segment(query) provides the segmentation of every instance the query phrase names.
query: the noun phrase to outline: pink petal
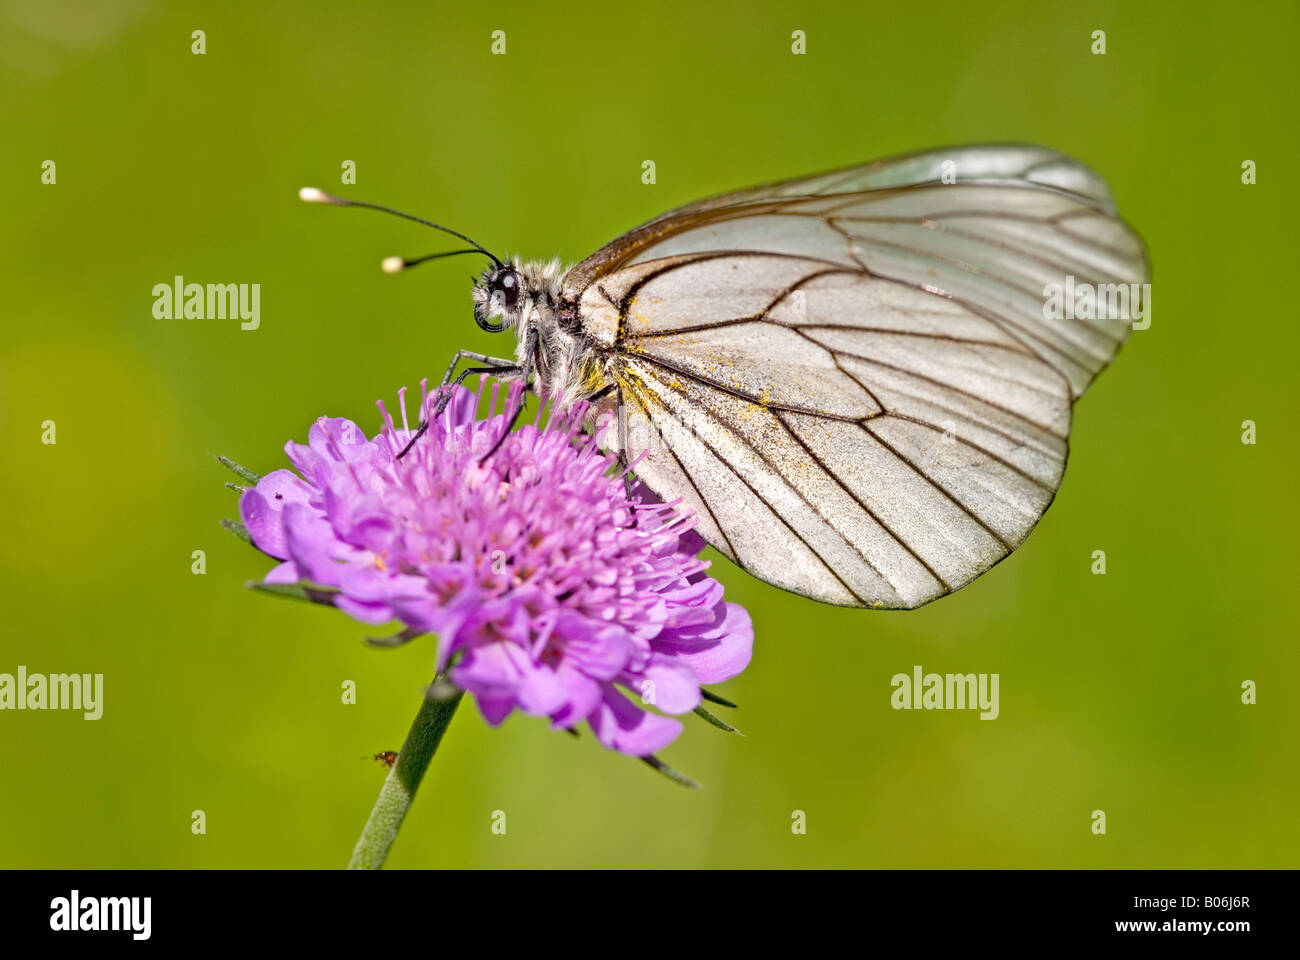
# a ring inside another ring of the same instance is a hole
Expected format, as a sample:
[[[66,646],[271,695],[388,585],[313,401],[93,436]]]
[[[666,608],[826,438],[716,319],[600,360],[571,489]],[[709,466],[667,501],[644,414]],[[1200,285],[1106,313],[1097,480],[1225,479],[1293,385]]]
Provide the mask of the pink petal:
[[[594,735],[604,747],[635,756],[646,756],[654,753],[671,743],[681,733],[682,727],[680,721],[639,710],[611,685],[606,685],[603,691],[602,701],[587,718]]]

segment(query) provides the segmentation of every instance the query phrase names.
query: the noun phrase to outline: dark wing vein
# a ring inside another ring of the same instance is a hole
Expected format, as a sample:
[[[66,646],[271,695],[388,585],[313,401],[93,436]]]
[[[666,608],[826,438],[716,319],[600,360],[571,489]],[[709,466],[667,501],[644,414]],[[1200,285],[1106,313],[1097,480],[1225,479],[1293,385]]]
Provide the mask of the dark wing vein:
[[[883,414],[857,421],[863,425],[882,416],[913,423],[941,434],[945,433],[937,424],[902,413],[887,406],[876,397],[869,387],[851,372],[839,365],[837,357],[836,366],[867,392],[882,410]],[[1030,482],[1046,490],[1051,490],[1048,486],[1005,459],[968,439],[954,437],[957,441],[996,462]],[[993,427],[981,425],[981,428],[1019,445],[1019,439]],[[940,409],[966,419],[964,415],[940,404],[907,394],[915,399],[932,404]],[[1051,456],[1056,455],[1051,451],[1039,451]],[[1054,437],[1059,435],[1045,431]]]
[[[877,358],[868,357],[840,348],[828,348],[821,344],[817,344],[835,355],[850,357],[891,370],[895,372],[927,382],[978,401],[982,404],[1001,411],[1051,435],[1062,439],[1066,438],[1050,427],[1032,420],[1024,414],[996,403],[975,393],[911,370],[887,363]],[[872,392],[854,376],[855,381],[870,393]],[[795,412],[821,414],[814,411],[791,410]],[[889,409],[877,401],[883,410]],[[844,371],[847,375],[852,376],[851,372]],[[744,397],[752,402],[752,398]],[[687,373],[688,377],[695,375]]]
[[[770,401],[762,401],[705,375],[678,366],[664,359],[647,354],[637,354],[637,359],[651,363],[663,369],[695,381],[742,401],[755,404],[768,409],[809,415],[848,422],[857,422],[858,418],[850,416],[836,415],[809,408],[774,403]]]
[[[775,420],[781,425],[785,432],[823,472],[879,526],[910,555],[941,585],[948,591],[954,589],[912,546],[851,490],[778,414],[773,414]],[[846,536],[835,527],[831,520],[809,503],[827,525],[849,544],[853,546]],[[860,549],[854,546],[855,551],[889,584],[893,581],[879,572]],[[791,482],[787,481],[793,489],[802,494]],[[764,458],[769,467],[775,470],[774,466]],[[958,504],[959,508],[967,512],[964,506]]]
[[[696,433],[696,439],[772,513],[790,532],[858,602],[865,604],[866,600],[846,582],[826,559],[734,466],[705,438]],[[830,527],[829,522],[815,505],[758,451],[754,450],[755,455],[778,477],[820,518]],[[892,581],[877,569],[858,549],[853,547],[863,560],[884,582],[892,585]],[[696,408],[703,415],[734,434],[730,427],[708,411]],[[690,402],[688,396],[668,383],[667,388]],[[672,416],[671,412],[665,410],[665,415]],[[683,374],[693,378],[692,374]]]
[[[690,485],[700,502],[708,513],[715,527],[719,532],[731,556],[738,558],[738,554],[728,535],[726,528],[720,521],[708,499],[699,487],[676,453],[665,444],[663,448],[672,458],[678,469]],[[653,423],[653,419],[647,406],[641,398],[635,395],[635,391],[627,391],[631,393],[648,422]],[[626,450],[620,452],[626,459]]]
[[[915,464],[911,459],[900,452],[865,421],[861,427],[901,462],[911,469],[915,474],[945,497],[986,532],[1009,551],[1012,547],[998,534],[993,530],[960,499]],[[932,429],[932,425],[914,421]],[[974,445],[966,444],[978,450]]]

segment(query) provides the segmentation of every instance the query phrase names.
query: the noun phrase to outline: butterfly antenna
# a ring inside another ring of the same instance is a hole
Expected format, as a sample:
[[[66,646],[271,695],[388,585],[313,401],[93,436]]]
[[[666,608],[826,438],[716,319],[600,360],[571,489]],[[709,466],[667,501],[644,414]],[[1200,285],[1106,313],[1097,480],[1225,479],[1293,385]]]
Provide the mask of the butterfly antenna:
[[[313,187],[302,187],[298,194],[300,200],[310,203],[322,203],[336,206],[365,208],[389,214],[428,226],[456,237],[470,244],[474,250],[487,256],[498,266],[504,266],[502,260],[472,239],[459,232],[435,222],[391,208],[372,203],[341,198]],[[442,255],[432,255],[413,262],[422,262]],[[457,251],[446,255],[469,251]],[[397,258],[388,258],[387,263]]]
[[[474,248],[467,248],[458,250],[436,253],[414,258],[405,258],[398,256],[385,257],[381,264],[381,268],[385,273],[394,274],[428,261],[465,254],[480,254],[481,250]]]

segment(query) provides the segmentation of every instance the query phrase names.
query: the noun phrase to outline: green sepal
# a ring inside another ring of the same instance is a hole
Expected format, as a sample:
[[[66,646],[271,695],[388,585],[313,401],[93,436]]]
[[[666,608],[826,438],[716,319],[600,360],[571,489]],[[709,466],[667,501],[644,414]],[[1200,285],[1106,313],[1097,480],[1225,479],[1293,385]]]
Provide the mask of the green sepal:
[[[213,455],[216,460],[246,481],[255,486],[261,478],[259,475],[228,458],[223,456]]]
[[[366,636],[363,641],[370,646],[385,648],[401,646],[422,635],[423,631],[416,630],[412,628],[407,628],[395,634],[385,637]]]
[[[691,789],[700,789],[701,785],[697,782],[669,766],[655,756],[651,755],[639,758],[646,764],[674,782]]]
[[[697,706],[693,712],[712,725],[727,732],[734,733],[743,737],[745,735],[735,727],[725,722],[702,706]]]
[[[333,606],[333,596],[341,591],[335,588],[321,587],[313,585],[306,581],[301,581],[295,584],[270,584],[260,581],[249,581],[245,584],[247,588],[276,596]]]
[[[736,708],[738,705],[706,689],[701,688],[701,693],[704,699],[720,705],[732,708]]]

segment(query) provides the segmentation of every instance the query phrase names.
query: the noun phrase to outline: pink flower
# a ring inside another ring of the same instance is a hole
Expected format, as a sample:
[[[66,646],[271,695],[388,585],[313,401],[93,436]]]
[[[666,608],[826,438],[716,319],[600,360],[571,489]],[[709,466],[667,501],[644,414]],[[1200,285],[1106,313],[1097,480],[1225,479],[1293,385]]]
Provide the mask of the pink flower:
[[[438,633],[437,669],[474,697],[486,721],[497,726],[514,710],[549,718],[556,729],[586,721],[603,746],[644,757],[672,742],[681,731],[680,721],[641,708],[646,703],[669,715],[693,711],[701,701],[700,685],[722,682],[746,668],[752,652],[752,624],[743,608],[723,601],[721,585],[705,575],[707,564],[697,558],[704,543],[673,504],[659,503],[645,487],[628,493],[614,461],[580,430],[583,410],[509,433],[496,447],[507,419],[495,414],[496,392],[487,420],[475,419],[481,395],[457,387],[449,405],[403,458],[396,457],[414,434],[405,418],[400,430],[384,411],[385,428],[371,439],[349,420],[322,418],[312,426],[307,447],[290,442],[285,449],[297,473],[282,469],[263,477],[240,499],[241,516],[254,545],[282,562],[266,576],[266,584],[300,584],[322,589],[334,606],[366,623],[403,622],[402,640],[427,632]],[[430,416],[436,396],[423,391],[422,410]],[[506,405],[518,402],[521,388],[515,384]]]

